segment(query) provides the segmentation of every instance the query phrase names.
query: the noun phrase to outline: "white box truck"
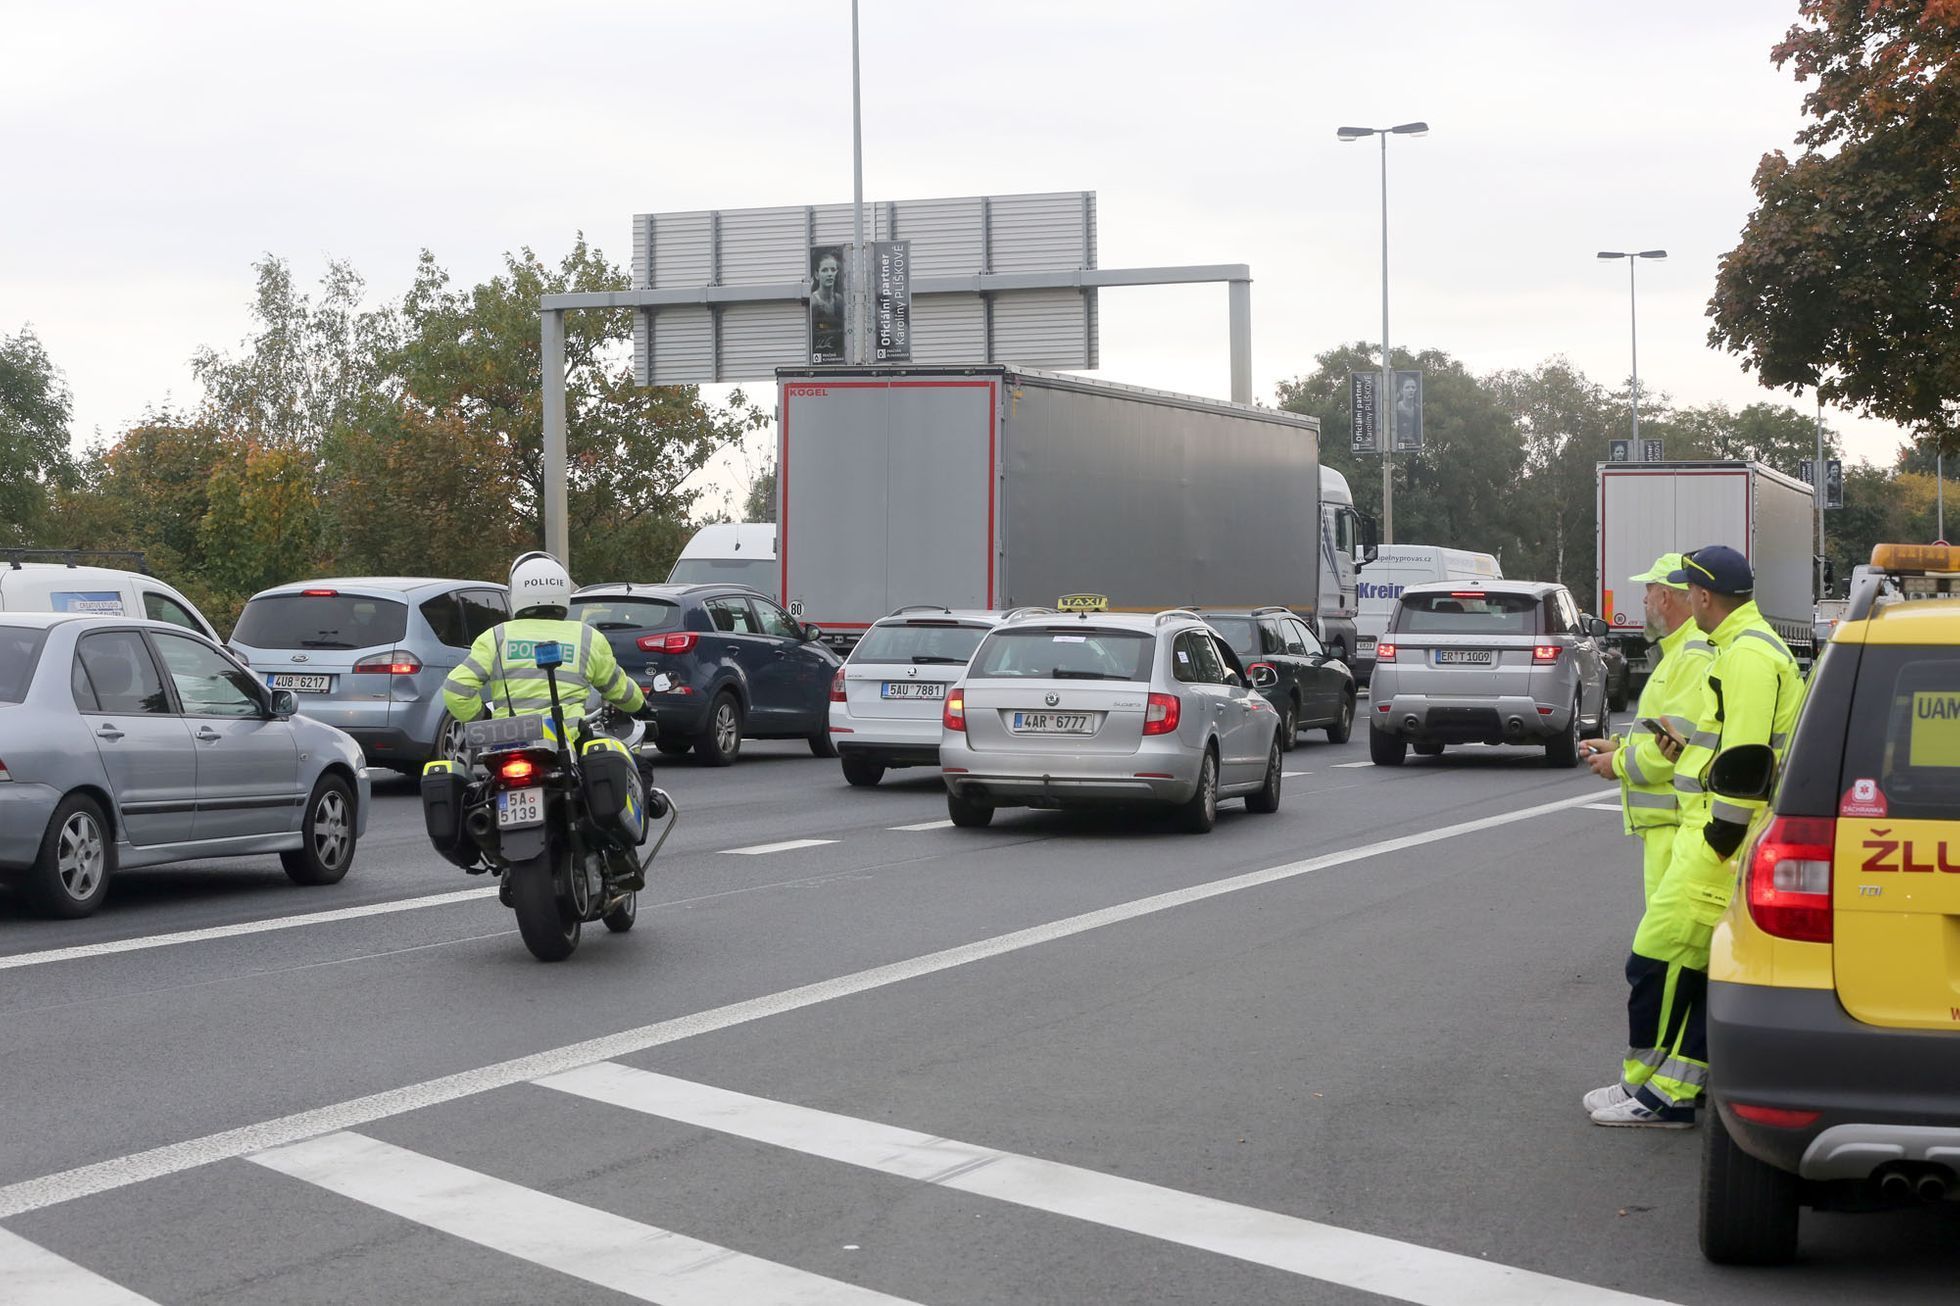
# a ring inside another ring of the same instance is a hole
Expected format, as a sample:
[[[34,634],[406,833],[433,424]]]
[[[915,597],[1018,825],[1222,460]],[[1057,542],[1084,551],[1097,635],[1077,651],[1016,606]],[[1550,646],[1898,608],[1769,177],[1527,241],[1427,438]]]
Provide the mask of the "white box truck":
[[[1502,567],[1494,555],[1433,545],[1411,544],[1380,545],[1374,560],[1366,564],[1357,585],[1358,609],[1355,620],[1358,639],[1357,655],[1353,665],[1358,682],[1368,683],[1375,661],[1375,646],[1393,613],[1397,598],[1407,586],[1448,581],[1482,581],[1503,579]]]
[[[1738,549],[1750,562],[1757,578],[1755,600],[1766,618],[1802,660],[1812,653],[1814,609],[1814,519],[1811,487],[1798,480],[1751,461],[1677,462],[1599,464],[1597,470],[1597,577],[1600,611],[1627,657],[1637,683],[1643,683],[1648,664],[1641,587],[1629,578],[1646,572],[1659,554],[1719,544]]]
[[[1069,594],[1103,595],[1112,609],[1151,611],[1180,606],[1284,605],[1317,621],[1321,612],[1324,533],[1350,542],[1372,533],[1350,505],[1335,505],[1334,521],[1322,512],[1318,419],[1279,411],[1016,367],[791,368],[778,370],[778,558],[781,597],[794,615],[846,640],[901,606],[924,603],[969,610],[1053,605]]]

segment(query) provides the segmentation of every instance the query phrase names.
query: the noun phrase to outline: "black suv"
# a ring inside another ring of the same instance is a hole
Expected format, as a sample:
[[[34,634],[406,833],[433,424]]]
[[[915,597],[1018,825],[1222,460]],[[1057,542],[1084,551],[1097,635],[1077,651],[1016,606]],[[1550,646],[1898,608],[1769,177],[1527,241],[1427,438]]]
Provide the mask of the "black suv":
[[[705,764],[725,767],[736,759],[743,738],[803,738],[817,757],[837,756],[828,731],[829,686],[842,660],[821,642],[822,630],[793,620],[780,606],[757,590],[734,585],[609,583],[584,587],[573,594],[568,614],[605,634],[621,666],[642,687],[657,727],[655,743],[661,751],[674,756],[692,749]]]
[[[1347,742],[1355,716],[1356,686],[1351,668],[1326,650],[1304,620],[1287,608],[1274,606],[1254,609],[1201,609],[1200,616],[1228,642],[1250,674],[1257,663],[1271,666],[1279,679],[1262,693],[1281,714],[1280,738],[1284,749],[1294,749],[1300,729],[1324,728],[1331,743]]]

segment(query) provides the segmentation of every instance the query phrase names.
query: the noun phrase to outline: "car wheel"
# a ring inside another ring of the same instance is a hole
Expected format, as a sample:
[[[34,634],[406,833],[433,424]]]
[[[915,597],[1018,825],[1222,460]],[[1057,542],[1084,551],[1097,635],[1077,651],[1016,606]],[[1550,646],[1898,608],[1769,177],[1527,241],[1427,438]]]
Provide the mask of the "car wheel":
[[[298,884],[312,886],[327,885],[339,882],[351,867],[356,849],[354,797],[350,786],[339,776],[331,773],[321,776],[308,800],[302,828],[302,847],[279,854],[288,877]]]
[[[1215,826],[1217,815],[1218,764],[1216,754],[1208,747],[1203,755],[1196,789],[1191,799],[1176,809],[1178,827],[1188,833],[1201,834],[1210,832]]]
[[[1408,747],[1406,739],[1378,730],[1370,730],[1370,754],[1372,762],[1381,766],[1401,766],[1405,762]]]
[[[1564,731],[1546,744],[1547,765],[1560,768],[1570,768],[1578,765],[1580,754],[1577,746],[1583,735],[1584,728],[1581,718],[1581,699],[1575,695],[1570,722]]]
[[[613,933],[623,933],[631,930],[636,920],[637,908],[637,893],[628,893],[617,905],[603,915],[601,919],[606,928]]]
[[[844,758],[841,764],[844,777],[850,785],[857,787],[874,787],[878,785],[886,769],[882,765],[859,758]]]
[[[811,753],[818,758],[834,758],[839,756],[835,740],[826,726],[823,730],[808,737],[808,742]]]
[[[995,808],[987,804],[969,801],[949,790],[947,796],[949,816],[955,826],[961,828],[983,828],[989,825],[994,816]]]
[[[1271,749],[1264,781],[1260,789],[1246,797],[1245,806],[1250,813],[1271,814],[1279,810],[1281,794],[1282,776],[1281,746],[1276,738]]]
[[[655,744],[656,749],[662,754],[668,756],[680,756],[689,752],[694,746],[692,741],[672,739],[656,739]]]
[[[697,757],[709,767],[724,767],[732,764],[739,754],[742,737],[742,714],[740,705],[733,694],[724,691],[715,698],[710,710],[707,729],[693,744]]]
[[[463,724],[457,721],[445,710],[439,718],[439,723],[429,760],[464,761]]]
[[[1283,751],[1293,751],[1297,745],[1298,737],[1299,706],[1297,701],[1290,696],[1283,711],[1277,737]]]
[[[1801,1183],[1798,1177],[1757,1160],[1735,1144],[1713,1104],[1706,1104],[1699,1218],[1700,1244],[1705,1258],[1718,1264],[1769,1265],[1788,1263],[1796,1256],[1801,1200]]]
[[[115,844],[101,806],[86,794],[73,794],[62,800],[51,817],[35,861],[24,884],[34,905],[45,915],[69,920],[92,914],[106,897],[107,885],[115,867]]]
[[[1344,744],[1350,739],[1356,710],[1356,695],[1351,689],[1344,696],[1340,713],[1335,723],[1327,727],[1326,731],[1329,741],[1334,744]]]

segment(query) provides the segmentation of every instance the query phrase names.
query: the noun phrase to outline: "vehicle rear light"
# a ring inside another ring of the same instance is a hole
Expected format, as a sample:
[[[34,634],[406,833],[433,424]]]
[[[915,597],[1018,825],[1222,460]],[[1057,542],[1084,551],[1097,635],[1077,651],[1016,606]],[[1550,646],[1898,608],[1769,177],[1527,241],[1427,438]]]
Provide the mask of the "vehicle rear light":
[[[1556,645],[1535,645],[1532,652],[1534,665],[1547,665],[1557,663],[1562,651],[1561,647]]]
[[[396,649],[383,657],[357,662],[352,669],[355,673],[402,675],[412,674],[422,669],[422,663],[413,653]]]
[[[1553,714],[1554,709],[1548,706],[1539,706],[1536,711],[1539,715],[1548,717]]]
[[[304,597],[338,597],[338,590],[322,588],[305,589],[301,592]]]
[[[1750,852],[1746,874],[1749,912],[1759,927],[1772,936],[1800,941],[1829,942],[1833,939],[1832,876],[1836,821],[1832,818],[1775,816]]]
[[[961,732],[966,731],[964,696],[962,691],[954,691],[948,694],[943,712],[942,723],[946,729]]]
[[[10,782],[12,778],[3,760],[0,760],[0,782]]]
[[[1376,705],[1379,712],[1384,713],[1388,713],[1391,709],[1391,703],[1381,703]]]
[[[677,654],[690,652],[696,647],[699,637],[698,632],[688,631],[642,636],[636,642],[637,647],[644,652],[671,653]]]
[[[847,702],[847,696],[844,670],[840,667],[834,674],[830,687],[830,702],[841,703]]]
[[[1181,715],[1181,702],[1175,695],[1152,693],[1148,695],[1145,721],[1141,732],[1146,736],[1173,734],[1179,726]]]
[[[1487,597],[1486,593],[1481,591],[1459,591],[1451,593],[1450,597],[1457,599],[1473,599],[1480,600]]]
[[[535,777],[537,770],[536,764],[528,757],[520,755],[504,759],[499,763],[498,774],[505,783],[516,785],[526,784]]]
[[[1777,1108],[1731,1102],[1729,1107],[1743,1119],[1753,1123],[1788,1129],[1804,1128],[1816,1122],[1822,1114],[1818,1111]]]
[[[1391,662],[1396,660],[1398,650],[1396,643],[1384,641],[1378,641],[1376,647],[1376,662]]]

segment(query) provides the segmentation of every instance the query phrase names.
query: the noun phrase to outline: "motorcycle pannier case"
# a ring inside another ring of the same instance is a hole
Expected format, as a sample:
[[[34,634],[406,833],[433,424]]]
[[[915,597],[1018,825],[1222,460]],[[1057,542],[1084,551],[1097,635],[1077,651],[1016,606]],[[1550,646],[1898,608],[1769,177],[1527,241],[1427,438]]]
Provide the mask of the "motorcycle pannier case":
[[[587,810],[594,823],[609,834],[631,846],[640,845],[647,827],[647,812],[634,758],[624,744],[609,736],[586,741],[581,750],[580,767]]]
[[[420,784],[426,832],[434,848],[449,861],[468,868],[477,861],[476,848],[467,840],[464,829],[464,795],[467,782],[461,765],[451,760],[435,760],[425,765]]]

